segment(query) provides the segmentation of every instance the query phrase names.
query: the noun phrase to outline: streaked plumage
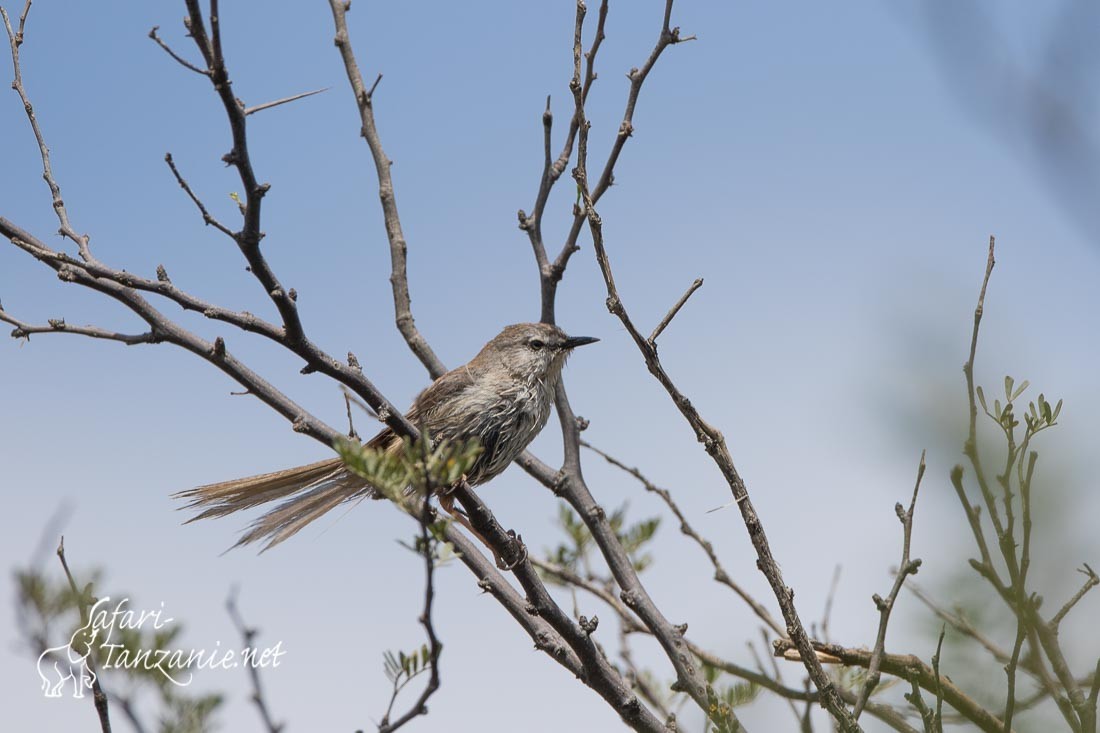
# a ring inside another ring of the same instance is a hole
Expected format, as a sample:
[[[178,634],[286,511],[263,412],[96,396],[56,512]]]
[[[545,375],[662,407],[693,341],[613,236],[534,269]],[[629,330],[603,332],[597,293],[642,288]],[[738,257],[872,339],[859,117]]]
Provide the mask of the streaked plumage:
[[[545,426],[551,412],[554,391],[567,356],[576,346],[597,341],[589,337],[570,338],[556,325],[529,323],[507,326],[468,363],[445,374],[417,396],[406,416],[412,424],[426,426],[434,440],[465,441],[477,437],[483,449],[466,478],[471,485],[483,484],[503,471]],[[281,502],[254,521],[237,545],[263,540],[265,550],[278,544],[342,503],[380,496],[362,478],[348,471],[338,457],[281,471],[199,487],[176,495],[189,501],[186,507],[202,511],[189,521],[225,515],[275,501]],[[367,443],[371,448],[399,451],[403,442],[387,427]]]

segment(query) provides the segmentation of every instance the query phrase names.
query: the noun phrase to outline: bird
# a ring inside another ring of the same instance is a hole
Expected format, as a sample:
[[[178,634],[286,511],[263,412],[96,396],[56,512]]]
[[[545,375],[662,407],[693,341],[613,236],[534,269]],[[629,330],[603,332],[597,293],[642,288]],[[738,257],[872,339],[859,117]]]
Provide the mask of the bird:
[[[576,347],[597,342],[598,338],[568,336],[559,326],[545,323],[522,323],[506,326],[467,363],[443,374],[417,396],[404,417],[412,424],[428,431],[433,441],[457,444],[476,439],[482,450],[464,476],[470,486],[481,485],[503,472],[526,448],[547,423],[564,363]],[[280,544],[334,508],[364,498],[382,498],[382,494],[337,457],[279,471],[196,487],[174,495],[188,502],[182,509],[200,512],[187,522],[227,515],[276,501],[276,505],[254,520],[234,547],[263,542],[262,552]],[[366,443],[366,447],[395,454],[403,450],[404,438],[387,426]],[[449,502],[443,507],[454,514]]]

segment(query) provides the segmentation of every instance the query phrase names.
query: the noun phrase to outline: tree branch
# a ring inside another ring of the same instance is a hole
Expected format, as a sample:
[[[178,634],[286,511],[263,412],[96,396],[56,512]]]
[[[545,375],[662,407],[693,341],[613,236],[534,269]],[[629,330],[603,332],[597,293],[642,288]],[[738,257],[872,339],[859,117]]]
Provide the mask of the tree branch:
[[[264,695],[262,681],[258,667],[253,664],[247,664],[248,670],[253,692],[250,699],[255,704],[263,722],[265,730],[269,733],[280,733],[284,727],[283,722],[275,722]],[[234,587],[226,601],[226,610],[242,639],[243,644],[245,649],[254,649],[254,641],[258,633],[257,629],[246,624],[238,609],[237,603],[238,589]]]
[[[670,323],[694,292],[700,288],[704,282],[702,278],[697,278],[676,303],[672,307],[661,321],[655,328],[647,340],[656,349],[656,341],[658,337]]]
[[[351,3],[344,0],[329,0],[335,27],[335,43],[341,55],[360,115],[361,133],[371,151],[379,184],[379,193],[391,257],[392,274],[390,279],[392,288],[397,328],[417,357],[427,369],[434,380],[446,372],[445,366],[418,331],[412,313],[407,274],[407,244],[399,216],[390,169],[392,165],[383,148],[373,114],[373,93],[381,78],[381,74],[369,90],[365,87],[352,47],[346,17]]]
[[[918,657],[914,655],[884,654],[882,658],[881,671],[899,678],[917,682],[921,688],[934,694],[940,689],[945,702],[986,733],[1004,733],[1004,727],[999,719],[967,695],[948,678],[938,674]],[[814,651],[836,657],[842,665],[866,668],[870,665],[872,652],[865,649],[846,648],[841,645],[814,641],[812,647]],[[801,653],[789,639],[773,641],[774,653],[789,659],[801,661]]]
[[[139,334],[124,334],[93,326],[73,326],[66,323],[64,318],[58,319],[50,319],[47,325],[32,325],[19,320],[13,317],[0,305],[0,321],[15,326],[10,335],[14,338],[29,338],[30,334],[45,333],[67,333],[86,336],[91,338],[116,341],[129,345],[156,343],[157,339],[154,331],[149,331]]]
[[[428,643],[429,680],[414,704],[399,718],[391,722],[390,714],[398,690],[395,690],[390,706],[378,727],[380,733],[393,733],[418,716],[426,715],[428,711],[426,704],[428,700],[439,688],[441,683],[439,662],[442,646],[436,635],[432,614],[435,590],[434,585],[435,558],[433,548],[434,539],[430,530],[436,516],[426,497],[419,500],[420,551],[424,561],[425,577],[423,610],[418,620],[424,628]],[[425,469],[425,476],[428,481],[428,494],[433,492],[430,475]],[[421,445],[426,457],[428,449],[427,441],[422,441]]]
[[[93,692],[93,701],[99,720],[102,733],[111,733],[112,728],[109,713],[109,705],[108,698],[102,687],[96,668],[94,648],[90,639],[85,641],[87,648],[85,658],[91,678],[91,685]],[[82,627],[89,627],[91,620],[89,616],[89,605],[91,590],[91,584],[80,590],[67,563],[64,544],[64,537],[61,536],[56,552],[69,583],[72,592],[77,601]],[[84,679],[76,679],[75,684],[84,685]],[[30,3],[28,2],[23,14],[24,19]]]
[[[249,116],[255,113],[279,106],[321,93],[329,90],[331,87],[326,87],[293,95],[269,102],[246,108],[244,111],[244,116]]]
[[[160,38],[158,34],[159,26],[153,26],[148,35],[159,46],[172,58],[184,67],[198,74],[209,77],[212,72],[208,69],[202,69],[188,61],[178,54]]]
[[[680,532],[690,538],[703,550],[715,571],[714,578],[717,582],[729,588],[749,606],[757,617],[778,635],[785,636],[786,631],[774,618],[768,610],[732,579],[721,563],[711,543],[696,532],[673,499],[669,491],[654,484],[635,467],[630,467],[582,439],[580,444],[603,458],[609,463],[632,476],[640,482],[646,490],[659,496],[680,523]]]
[[[883,655],[887,628],[891,612],[904,583],[909,575],[917,573],[921,563],[919,559],[910,560],[910,548],[914,510],[921,482],[926,468],[924,451],[922,451],[912,498],[908,510],[903,509],[900,503],[896,504],[895,511],[903,527],[903,542],[901,559],[892,589],[885,600],[875,593],[874,600],[881,616],[875,644],[868,668],[868,673],[864,682],[853,711],[853,716],[858,720],[870,696],[880,680],[880,668]]]
[[[468,487],[460,486],[455,491],[456,498],[461,503],[474,527],[506,561],[526,594],[528,601],[528,612],[545,619],[561,636],[577,655],[586,671],[581,680],[603,697],[629,726],[636,730],[662,731],[665,726],[641,702],[625,683],[591,638],[596,626],[585,628],[571,618],[554,602],[537,573],[520,537],[505,531],[493,517],[491,512]]]
[[[758,553],[758,565],[769,581],[781,607],[790,637],[803,652],[803,661],[815,685],[821,693],[821,703],[847,732],[860,729],[844,705],[811,649],[808,637],[794,607],[793,593],[783,582],[779,568],[772,555],[763,528],[749,499],[744,483],[735,468],[721,433],[704,421],[686,397],[678,389],[661,366],[656,350],[634,326],[619,296],[603,241],[602,222],[595,208],[596,196],[600,183],[594,191],[589,186],[586,167],[588,136],[588,124],[585,114],[583,100],[575,86],[576,113],[579,121],[578,163],[573,173],[581,192],[584,211],[592,237],[597,260],[606,285],[608,310],[620,320],[642,353],[649,370],[664,387],[724,475],[740,508],[752,541]],[[674,32],[667,27],[672,4],[670,0],[666,4],[665,24],[654,52],[642,70],[632,73],[632,100],[636,100],[635,84],[639,85],[664,47],[679,40],[678,29]],[[620,138],[609,162],[613,162],[622,143],[632,130],[629,120],[633,110],[633,102],[629,102],[627,120],[620,130]],[[692,687],[692,697],[706,710],[705,698],[700,687]],[[579,78],[579,51],[575,51],[574,79]],[[681,675],[688,671],[674,664]],[[683,685],[689,679],[681,679]]]

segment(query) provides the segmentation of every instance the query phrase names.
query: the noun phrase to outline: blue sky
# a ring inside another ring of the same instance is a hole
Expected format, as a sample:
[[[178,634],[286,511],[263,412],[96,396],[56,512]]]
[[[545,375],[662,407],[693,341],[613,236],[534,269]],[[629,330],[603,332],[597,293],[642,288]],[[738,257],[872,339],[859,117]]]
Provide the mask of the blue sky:
[[[619,287],[636,322],[650,328],[696,276],[707,281],[660,340],[664,365],[708,420],[723,429],[805,619],[819,617],[834,566],[844,568],[831,626],[837,641],[870,646],[877,616],[870,595],[887,590],[901,539],[892,504],[908,497],[921,448],[930,452],[913,544],[925,586],[965,575],[965,525],[946,475],[959,456],[965,407],[961,369],[989,234],[999,241],[978,365],[978,382],[995,386],[1007,372],[1067,401],[1060,429],[1049,436],[1051,522],[1036,517],[1051,571],[1037,581],[1056,598],[1074,583],[1072,567],[1100,560],[1095,534],[1097,454],[1086,448],[1100,429],[1100,395],[1095,387],[1100,234],[1063,193],[1076,183],[1047,168],[1027,137],[980,112],[983,89],[965,84],[971,70],[946,64],[919,4],[680,2],[673,18],[699,41],[669,49],[647,82],[614,186],[599,206]],[[186,621],[189,645],[235,639],[222,601],[236,583],[247,619],[288,650],[282,667],[265,676],[275,712],[294,729],[367,728],[385,709],[382,650],[419,645],[420,565],[393,540],[412,536],[413,524],[382,504],[363,505],[262,556],[241,550],[222,556],[246,517],[183,527],[170,493],[195,485],[315,460],[325,454],[208,365],[166,346],[126,347],[65,336],[36,336],[28,343],[0,341],[0,484],[9,509],[0,515],[0,553],[9,567],[28,561],[50,516],[67,506],[66,542],[75,569],[105,565],[110,586]],[[572,3],[369,3],[359,0],[348,18],[363,74],[385,73],[375,103],[407,236],[413,309],[423,333],[449,366],[464,362],[504,324],[538,318],[537,274],[514,212],[531,207],[540,175],[542,106],[552,94],[557,148],[570,113]],[[40,3],[33,6],[23,53],[25,83],[47,136],[70,215],[102,260],[146,276],[162,262],[178,285],[212,301],[275,317],[233,245],[201,221],[162,162],[167,151],[217,215],[233,221],[236,176],[218,160],[230,147],[224,116],[206,81],[174,64],[145,36],[154,24],[176,49],[195,58],[180,25],[183,3]],[[392,326],[388,254],[369,156],[335,48],[327,3],[224,3],[222,24],[235,93],[249,105],[328,85],[330,92],[250,118],[250,141],[258,175],[273,186],[265,204],[265,253],[286,284],[296,288],[307,328],[327,351],[353,351],[391,401],[406,405],[428,379]],[[736,511],[705,512],[728,501],[728,489],[611,315],[589,242],[583,238],[559,293],[559,321],[567,330],[603,339],[571,360],[565,375],[574,409],[592,422],[586,438],[672,489],[697,528],[714,541],[730,571],[765,603],[770,596]],[[607,730],[617,721],[597,697],[540,654],[458,564],[441,572],[438,611],[445,681],[420,729],[474,719],[485,730]],[[744,641],[758,636],[749,612],[712,583],[705,565],[670,523],[661,530],[646,584],[671,619],[688,622],[697,641],[750,664]],[[594,160],[602,160],[620,120],[628,68],[641,64],[656,38],[662,2],[614,3],[590,105]],[[16,317],[136,329],[127,313],[58,280],[21,252],[0,247],[0,300]],[[56,227],[31,134],[15,94],[0,95],[0,214],[47,239]],[[0,591],[1,686],[15,693],[7,711],[18,730],[92,724],[90,705],[40,698],[31,660],[13,651],[11,585]],[[200,319],[181,318],[203,336],[225,335],[231,349],[333,425],[344,421],[341,393],[271,347]],[[555,543],[555,499],[515,467],[481,490],[500,519],[538,549]],[[1000,56],[1035,69],[1060,11],[1053,5],[984,4],[1004,43]],[[644,517],[660,510],[626,478],[589,457],[584,471],[598,500]],[[258,730],[244,677],[221,671],[195,683],[229,691],[225,729]],[[892,627],[889,648],[931,654],[922,609],[908,596]],[[575,188],[564,178],[547,210],[546,239],[555,252],[567,228]],[[741,716],[754,731],[791,723],[785,705],[759,703]],[[545,461],[559,460],[554,425],[534,445]],[[639,655],[655,667],[661,658],[639,640]]]

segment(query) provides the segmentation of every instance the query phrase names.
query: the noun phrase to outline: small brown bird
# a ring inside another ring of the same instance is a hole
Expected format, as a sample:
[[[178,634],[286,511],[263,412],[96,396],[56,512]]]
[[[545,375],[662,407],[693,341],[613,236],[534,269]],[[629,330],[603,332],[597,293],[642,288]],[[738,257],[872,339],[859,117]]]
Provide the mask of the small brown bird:
[[[557,326],[540,323],[523,323],[507,326],[468,363],[446,373],[418,395],[405,417],[414,425],[426,427],[434,441],[464,442],[476,437],[483,449],[466,475],[469,485],[483,484],[502,472],[522,452],[546,424],[563,365],[574,347],[599,341],[591,337],[569,337]],[[277,500],[282,502],[256,519],[237,545],[264,540],[264,551],[286,539],[331,510],[349,501],[382,497],[364,479],[348,470],[339,457],[289,469],[195,488],[175,495],[190,501],[186,507],[202,511],[189,521],[222,516]],[[366,444],[372,448],[394,452],[402,449],[402,439],[387,427]]]

